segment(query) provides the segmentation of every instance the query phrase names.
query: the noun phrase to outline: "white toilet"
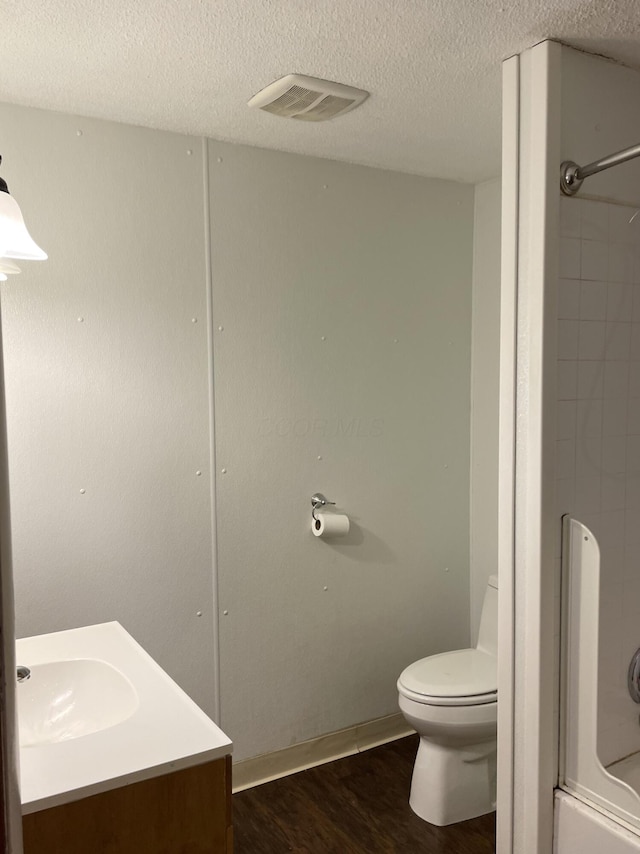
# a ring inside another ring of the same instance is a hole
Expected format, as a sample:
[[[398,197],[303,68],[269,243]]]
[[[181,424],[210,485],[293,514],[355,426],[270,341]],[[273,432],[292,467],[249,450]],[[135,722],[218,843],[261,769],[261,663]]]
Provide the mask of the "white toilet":
[[[421,736],[413,773],[409,805],[417,815],[432,824],[442,826],[479,816],[495,810],[496,788],[497,709],[497,576],[491,576],[485,594],[477,647],[444,653],[422,659],[408,666],[398,678],[399,706],[404,716]]]

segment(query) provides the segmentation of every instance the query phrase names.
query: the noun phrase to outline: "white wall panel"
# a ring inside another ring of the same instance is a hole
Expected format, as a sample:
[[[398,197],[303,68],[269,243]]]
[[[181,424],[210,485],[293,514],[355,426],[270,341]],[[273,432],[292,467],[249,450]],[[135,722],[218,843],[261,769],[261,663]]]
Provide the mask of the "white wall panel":
[[[397,711],[396,679],[403,667],[420,657],[469,643],[469,387],[473,187],[249,148],[210,143],[218,491],[223,725],[237,744],[240,759]],[[335,501],[354,523],[348,539],[332,542],[316,540],[310,533],[310,495],[319,490]]]
[[[118,619],[207,711],[214,710],[212,584],[207,332],[202,148],[198,139],[3,104],[1,108],[3,175],[22,207],[33,236],[50,254],[47,263],[23,263],[23,273],[4,283],[2,298],[18,636],[23,636]]]
[[[489,576],[497,572],[498,562],[498,456],[499,444],[498,427],[499,405],[501,203],[501,185],[499,179],[476,185],[474,205],[471,386],[470,588],[471,640],[475,642],[479,626],[484,596]]]
[[[3,291],[18,630],[20,636],[118,618],[207,711],[216,714],[215,586],[213,582],[207,289],[206,168],[210,169],[210,239],[215,346],[216,432],[223,722],[242,759],[397,711],[396,680],[403,666],[420,657],[469,643],[469,511],[470,357],[473,187],[213,142],[203,165],[200,140],[18,107],[2,106],[3,174],[23,207],[34,236],[49,252],[49,262],[29,265]],[[309,532],[310,495],[322,490],[352,517],[352,533],[340,543],[316,541]]]

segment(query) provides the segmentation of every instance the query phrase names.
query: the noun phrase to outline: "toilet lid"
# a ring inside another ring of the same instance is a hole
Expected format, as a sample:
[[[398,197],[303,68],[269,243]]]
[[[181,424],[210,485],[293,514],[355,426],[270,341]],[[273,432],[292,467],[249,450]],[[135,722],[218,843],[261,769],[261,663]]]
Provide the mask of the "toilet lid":
[[[473,697],[497,692],[497,662],[496,657],[475,648],[452,651],[424,658],[408,666],[401,674],[398,681],[399,685],[415,694],[444,698]]]

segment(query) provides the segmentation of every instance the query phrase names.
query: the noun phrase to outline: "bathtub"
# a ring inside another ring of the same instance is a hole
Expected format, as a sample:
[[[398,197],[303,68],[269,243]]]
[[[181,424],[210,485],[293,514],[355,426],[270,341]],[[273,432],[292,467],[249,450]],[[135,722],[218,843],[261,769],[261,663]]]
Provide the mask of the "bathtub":
[[[565,792],[558,790],[555,797],[554,808],[554,854],[630,854],[640,854],[640,837],[631,829],[618,821],[614,821],[596,808]]]

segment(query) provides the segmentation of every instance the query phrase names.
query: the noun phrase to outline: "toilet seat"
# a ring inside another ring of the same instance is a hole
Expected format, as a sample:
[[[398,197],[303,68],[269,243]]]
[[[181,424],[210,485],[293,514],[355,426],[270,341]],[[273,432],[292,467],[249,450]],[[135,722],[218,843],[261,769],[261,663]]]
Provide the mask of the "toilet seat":
[[[497,703],[497,692],[490,693],[479,695],[471,695],[463,697],[441,697],[413,692],[405,688],[398,682],[398,690],[400,694],[409,699],[425,705],[440,706],[467,706],[486,705],[492,703]]]
[[[412,664],[401,673],[397,685],[399,692],[409,699],[428,705],[457,706],[467,706],[480,705],[497,702],[497,661],[495,656],[475,648],[448,652],[424,658]]]

